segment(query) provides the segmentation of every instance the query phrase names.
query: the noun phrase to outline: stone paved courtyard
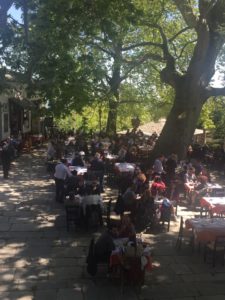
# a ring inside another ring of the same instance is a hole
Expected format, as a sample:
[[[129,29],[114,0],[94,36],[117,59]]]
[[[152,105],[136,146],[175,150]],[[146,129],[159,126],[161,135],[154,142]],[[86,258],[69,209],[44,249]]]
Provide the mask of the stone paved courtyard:
[[[203,264],[203,253],[193,252],[185,247],[179,254],[175,251],[174,246],[180,221],[172,222],[170,232],[163,232],[155,234],[145,234],[144,238],[151,243],[154,253],[153,262],[154,268],[152,272],[146,275],[145,285],[138,292],[134,287],[126,286],[122,295],[118,284],[113,282],[104,275],[96,278],[95,283],[86,272],[85,260],[90,239],[93,233],[89,232],[75,231],[67,233],[65,223],[65,214],[63,205],[54,203],[54,182],[46,172],[43,152],[39,150],[29,154],[24,154],[18,159],[13,164],[9,180],[2,181],[2,172],[0,172],[1,183],[0,188],[0,300],[12,299],[63,300],[103,300],[136,299],[145,300],[220,300],[225,299],[225,268],[220,265],[213,269],[210,264]],[[178,220],[181,213],[186,218],[194,214],[183,207],[178,208]],[[105,200],[113,195],[113,191],[106,189]]]

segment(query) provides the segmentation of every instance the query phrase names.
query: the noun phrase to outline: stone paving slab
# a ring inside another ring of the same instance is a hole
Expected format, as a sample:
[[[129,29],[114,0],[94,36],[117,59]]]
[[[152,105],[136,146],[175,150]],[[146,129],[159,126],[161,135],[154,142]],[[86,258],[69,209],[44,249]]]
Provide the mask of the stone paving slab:
[[[40,150],[30,155],[23,155],[15,162],[8,181],[2,181],[0,187],[0,300],[16,299],[29,300],[71,300],[102,300],[118,300],[122,299],[137,300],[225,300],[225,268],[219,265],[214,268],[210,265],[203,263],[202,253],[192,252],[190,248],[184,247],[179,253],[174,250],[179,224],[179,217],[177,222],[171,222],[170,232],[164,231],[142,235],[151,244],[154,253],[153,260],[154,270],[146,275],[145,285],[140,289],[136,287],[127,285],[121,290],[120,284],[107,278],[104,270],[94,281],[86,272],[86,256],[91,237],[96,237],[101,233],[86,232],[82,230],[66,231],[65,220],[65,213],[63,205],[54,202],[54,181],[46,173],[44,162],[45,153]],[[187,211],[185,207],[179,206],[178,215],[182,215],[186,218],[194,215],[194,212]],[[106,202],[112,195],[116,196],[115,192],[107,188],[104,197]],[[0,182],[2,173],[0,170]]]

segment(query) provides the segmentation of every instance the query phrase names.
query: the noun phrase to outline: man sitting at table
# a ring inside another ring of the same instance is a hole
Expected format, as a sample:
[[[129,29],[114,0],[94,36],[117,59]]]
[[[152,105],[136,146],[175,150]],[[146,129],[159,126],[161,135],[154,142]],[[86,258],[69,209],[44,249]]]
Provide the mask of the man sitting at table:
[[[200,176],[199,178],[199,182],[195,187],[193,191],[191,193],[191,205],[193,206],[197,203],[195,202],[199,200],[207,193],[208,187],[207,189],[207,184],[208,178],[205,176]]]
[[[165,159],[165,157],[162,153],[157,159],[155,159],[153,166],[153,177],[159,175],[159,176],[164,172],[163,163]]]
[[[186,174],[184,176],[184,183],[194,183],[197,179],[196,175],[195,174],[195,169],[193,167],[189,167],[187,170]]]
[[[76,170],[72,170],[74,171],[71,171],[72,176],[70,176],[66,179],[65,184],[66,182],[66,195],[67,195],[72,192],[76,193],[77,190],[79,185],[79,181],[80,179],[78,175],[77,177],[77,173]]]
[[[72,166],[80,166],[84,167],[85,165],[84,158],[83,160],[85,153],[82,151],[78,153],[75,153],[75,156],[72,161]]]
[[[97,152],[95,155],[94,159],[91,161],[90,172],[91,170],[98,179],[99,179],[99,183],[101,192],[103,192],[103,181],[104,177],[105,165],[101,157],[100,153]]]
[[[123,201],[124,210],[127,210],[131,212],[132,214],[135,213],[137,205],[137,197],[135,192],[136,190],[136,186],[137,185],[133,184],[131,186],[127,188],[127,189],[123,195],[122,197]]]

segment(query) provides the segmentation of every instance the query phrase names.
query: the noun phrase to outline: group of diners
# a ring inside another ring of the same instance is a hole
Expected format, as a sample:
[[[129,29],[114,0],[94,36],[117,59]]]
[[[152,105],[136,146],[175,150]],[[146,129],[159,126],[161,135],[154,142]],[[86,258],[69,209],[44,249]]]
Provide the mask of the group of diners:
[[[98,263],[106,263],[108,267],[108,274],[113,276],[113,273],[119,273],[121,277],[123,272],[127,280],[132,284],[143,283],[145,271],[152,271],[151,256],[151,249],[148,243],[142,240],[141,236],[137,236],[134,225],[128,215],[123,215],[117,226],[110,226],[100,235],[96,241],[92,238],[89,248],[87,259],[87,270],[90,275],[94,276],[97,272]]]
[[[116,156],[117,161],[124,162],[130,162],[130,163],[139,161],[143,158],[142,155],[144,153],[148,155],[153,148],[158,137],[156,133],[154,133],[150,136],[145,136],[142,131],[138,130],[132,131],[127,130],[126,134],[118,134],[113,137],[108,138],[107,136],[94,135],[87,137],[81,134],[77,134],[74,136],[68,136],[66,141],[60,136],[52,137],[49,141],[47,152],[47,159],[50,160],[59,159],[64,156],[67,156],[68,152],[72,152],[77,155],[80,153],[84,153],[86,160],[94,156],[96,152],[100,153],[101,157],[105,158],[108,154]]]
[[[64,146],[63,154],[64,158],[56,165],[54,175],[56,186],[56,201],[63,202],[66,195],[78,195],[83,196],[100,195],[104,190],[104,177],[108,176],[109,172],[113,175],[119,191],[118,200],[115,207],[115,211],[119,214],[129,211],[134,222],[140,222],[148,224],[156,221],[156,217],[159,217],[158,208],[162,205],[155,205],[159,197],[163,200],[163,198],[168,199],[172,202],[179,203],[181,193],[185,192],[189,201],[192,206],[196,206],[200,200],[208,191],[210,181],[210,177],[209,173],[198,158],[188,155],[186,161],[179,162],[176,153],[166,157],[160,154],[155,160],[152,166],[145,161],[135,161],[135,153],[139,146],[143,146],[143,139],[146,146],[150,146],[157,138],[156,133],[146,140],[141,132],[135,131],[111,139],[94,136],[89,140],[81,135],[68,139]],[[56,157],[55,143],[50,141],[48,146],[47,155],[48,160],[54,160]],[[174,214],[174,208],[171,204],[171,214]]]

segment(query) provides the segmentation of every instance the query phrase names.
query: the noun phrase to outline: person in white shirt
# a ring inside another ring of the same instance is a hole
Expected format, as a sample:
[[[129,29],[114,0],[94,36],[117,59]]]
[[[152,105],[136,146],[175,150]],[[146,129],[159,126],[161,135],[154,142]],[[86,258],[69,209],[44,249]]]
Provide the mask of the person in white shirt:
[[[160,155],[154,162],[154,163],[153,167],[154,175],[160,175],[164,172],[163,163],[164,159],[165,159],[164,155]]]
[[[63,202],[65,193],[65,188],[64,186],[66,178],[72,176],[72,175],[66,164],[67,164],[67,160],[62,158],[60,163],[56,165],[55,169],[54,180],[55,178],[56,192],[56,198],[55,198],[57,202]]]
[[[54,146],[54,142],[52,141],[50,141],[48,145],[47,154],[47,160],[52,160],[54,159],[56,155],[56,151]]]

